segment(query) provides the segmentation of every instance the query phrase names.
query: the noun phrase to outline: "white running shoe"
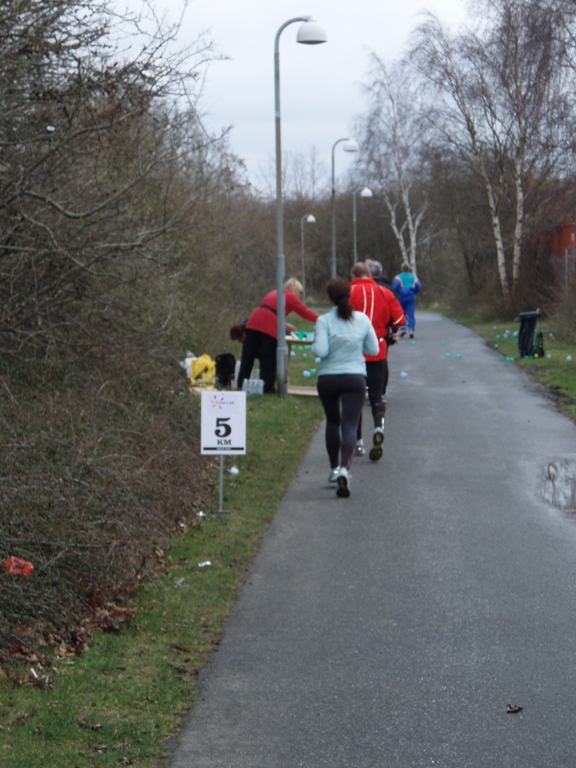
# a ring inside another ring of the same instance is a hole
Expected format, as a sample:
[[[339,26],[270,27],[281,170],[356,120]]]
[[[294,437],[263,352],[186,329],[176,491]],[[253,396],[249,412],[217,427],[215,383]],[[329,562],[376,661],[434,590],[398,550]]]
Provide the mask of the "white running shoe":
[[[366,452],[364,445],[363,439],[357,441],[355,449],[355,456],[365,456]]]
[[[340,471],[340,467],[335,467],[337,468],[331,468],[329,474],[328,481],[329,483],[333,483],[337,482],[337,478]]]
[[[336,481],[338,486],[336,492],[338,497],[345,498],[350,497],[350,476],[346,468],[342,467],[339,472]]]

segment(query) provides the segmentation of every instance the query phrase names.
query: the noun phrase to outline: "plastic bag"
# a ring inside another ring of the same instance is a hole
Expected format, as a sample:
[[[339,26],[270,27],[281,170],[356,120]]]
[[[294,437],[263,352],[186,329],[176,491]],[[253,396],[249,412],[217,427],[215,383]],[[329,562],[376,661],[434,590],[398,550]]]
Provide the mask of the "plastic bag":
[[[186,372],[187,379],[191,379],[192,373],[192,360],[196,358],[193,352],[188,351],[185,360],[180,362],[181,366]]]
[[[191,360],[191,373],[190,382],[192,387],[202,387],[207,388],[214,387],[215,383],[215,361],[209,355],[205,354]]]
[[[534,357],[544,357],[544,352],[543,331],[538,328],[535,332],[533,350]]]
[[[224,353],[216,356],[215,361],[216,383],[223,387],[227,387],[231,386],[235,373],[236,360],[233,354],[229,353]]]

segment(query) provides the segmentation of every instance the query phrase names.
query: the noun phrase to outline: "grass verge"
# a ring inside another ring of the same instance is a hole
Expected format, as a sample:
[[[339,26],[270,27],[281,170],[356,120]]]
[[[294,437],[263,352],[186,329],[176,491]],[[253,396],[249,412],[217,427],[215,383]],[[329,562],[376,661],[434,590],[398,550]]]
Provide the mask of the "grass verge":
[[[576,422],[576,345],[565,338],[562,326],[555,319],[546,320],[541,324],[544,335],[544,356],[539,358],[523,358],[519,356],[517,337],[513,334],[519,330],[519,324],[507,321],[482,322],[475,318],[448,311],[443,313],[448,317],[467,326],[486,339],[488,345],[494,349],[503,364],[512,363],[517,364],[529,373],[555,402],[560,412]]]
[[[121,632],[96,635],[85,655],[47,659],[31,657],[19,671],[21,685],[14,684],[14,675],[0,677],[0,765],[23,768],[42,765],[57,768],[130,765],[149,768],[165,764],[169,740],[177,731],[183,715],[193,704],[197,674],[216,647],[248,567],[321,418],[323,412],[317,398],[250,397],[247,405],[247,455],[226,459],[227,470],[233,463],[239,470],[238,475],[225,474],[224,510],[230,514],[218,516],[205,509],[198,523],[171,540],[165,552],[157,552],[156,576],[140,591],[130,607],[137,610],[132,621]],[[218,472],[215,468],[213,510],[218,510]],[[31,685],[30,668],[39,676]],[[211,566],[198,567],[208,560]]]

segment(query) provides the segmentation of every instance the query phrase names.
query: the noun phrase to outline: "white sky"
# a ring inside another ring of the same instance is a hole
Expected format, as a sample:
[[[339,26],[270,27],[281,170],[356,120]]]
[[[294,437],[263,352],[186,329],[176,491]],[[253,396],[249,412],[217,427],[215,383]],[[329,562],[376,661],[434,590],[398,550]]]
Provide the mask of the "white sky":
[[[387,61],[397,58],[406,44],[410,31],[417,25],[421,9],[433,10],[449,26],[456,26],[465,19],[465,0],[355,0],[346,3],[341,0],[192,0],[184,18],[179,41],[183,44],[196,38],[201,31],[208,30],[219,52],[230,59],[210,64],[201,107],[207,113],[205,124],[210,131],[233,125],[230,141],[232,150],[246,162],[250,179],[259,186],[263,175],[273,167],[275,153],[274,110],[274,40],[279,27],[290,18],[311,15],[324,27],[328,36],[327,44],[309,46],[296,44],[298,22],[283,30],[280,42],[280,86],[283,153],[308,154],[314,146],[326,171],[330,173],[332,145],[339,139],[351,135],[355,118],[367,109],[360,85],[367,72],[370,51]],[[355,157],[338,146],[335,157],[336,176],[344,172]],[[157,11],[166,10],[170,18],[176,17],[177,0],[154,0]]]

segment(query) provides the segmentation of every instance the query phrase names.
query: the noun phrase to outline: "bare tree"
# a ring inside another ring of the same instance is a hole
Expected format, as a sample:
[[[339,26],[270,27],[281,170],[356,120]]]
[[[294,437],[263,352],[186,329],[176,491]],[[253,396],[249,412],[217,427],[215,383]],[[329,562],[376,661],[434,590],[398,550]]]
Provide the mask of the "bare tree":
[[[419,102],[415,89],[411,86],[406,68],[400,64],[388,66],[375,53],[371,58],[372,66],[365,89],[369,99],[368,113],[361,119],[359,133],[362,138],[364,175],[378,187],[389,216],[389,221],[404,261],[411,264],[415,271],[420,228],[426,212],[427,204],[422,195],[423,152],[425,139],[418,109]],[[415,184],[419,191],[419,196],[414,193]]]
[[[282,160],[282,175],[283,193],[285,197],[300,200],[313,200],[317,198],[326,182],[328,177],[327,168],[319,156],[316,148],[312,146],[307,153],[294,151],[284,153]],[[270,200],[275,198],[275,159],[270,155],[266,167],[261,167],[259,175],[261,192],[265,199]]]
[[[428,115],[444,145],[473,169],[483,184],[490,214],[499,276],[504,299],[509,305],[520,280],[524,229],[528,198],[535,186],[559,170],[559,161],[566,156],[573,119],[568,83],[572,76],[569,67],[568,31],[572,22],[556,3],[519,0],[484,0],[478,8],[475,30],[452,36],[432,14],[416,32],[411,57],[423,78],[433,86],[434,102],[428,106]],[[507,227],[506,214],[509,210],[511,223]]]
[[[118,297],[117,287],[145,276],[150,265],[166,261],[170,251],[165,237],[196,205],[208,180],[207,170],[217,164],[218,140],[205,134],[196,101],[205,65],[213,55],[211,44],[202,35],[183,51],[172,47],[177,27],[157,27],[146,37],[140,16],[117,16],[108,0],[45,0],[41,3],[24,0],[6,0],[0,9],[0,103],[0,342],[4,351],[31,344],[45,349],[64,340],[73,328],[90,327],[79,315],[90,311],[104,314]],[[188,193],[177,206],[174,191],[183,173],[188,175]],[[193,168],[185,169],[187,155],[194,158]],[[138,40],[138,54],[130,44]]]

